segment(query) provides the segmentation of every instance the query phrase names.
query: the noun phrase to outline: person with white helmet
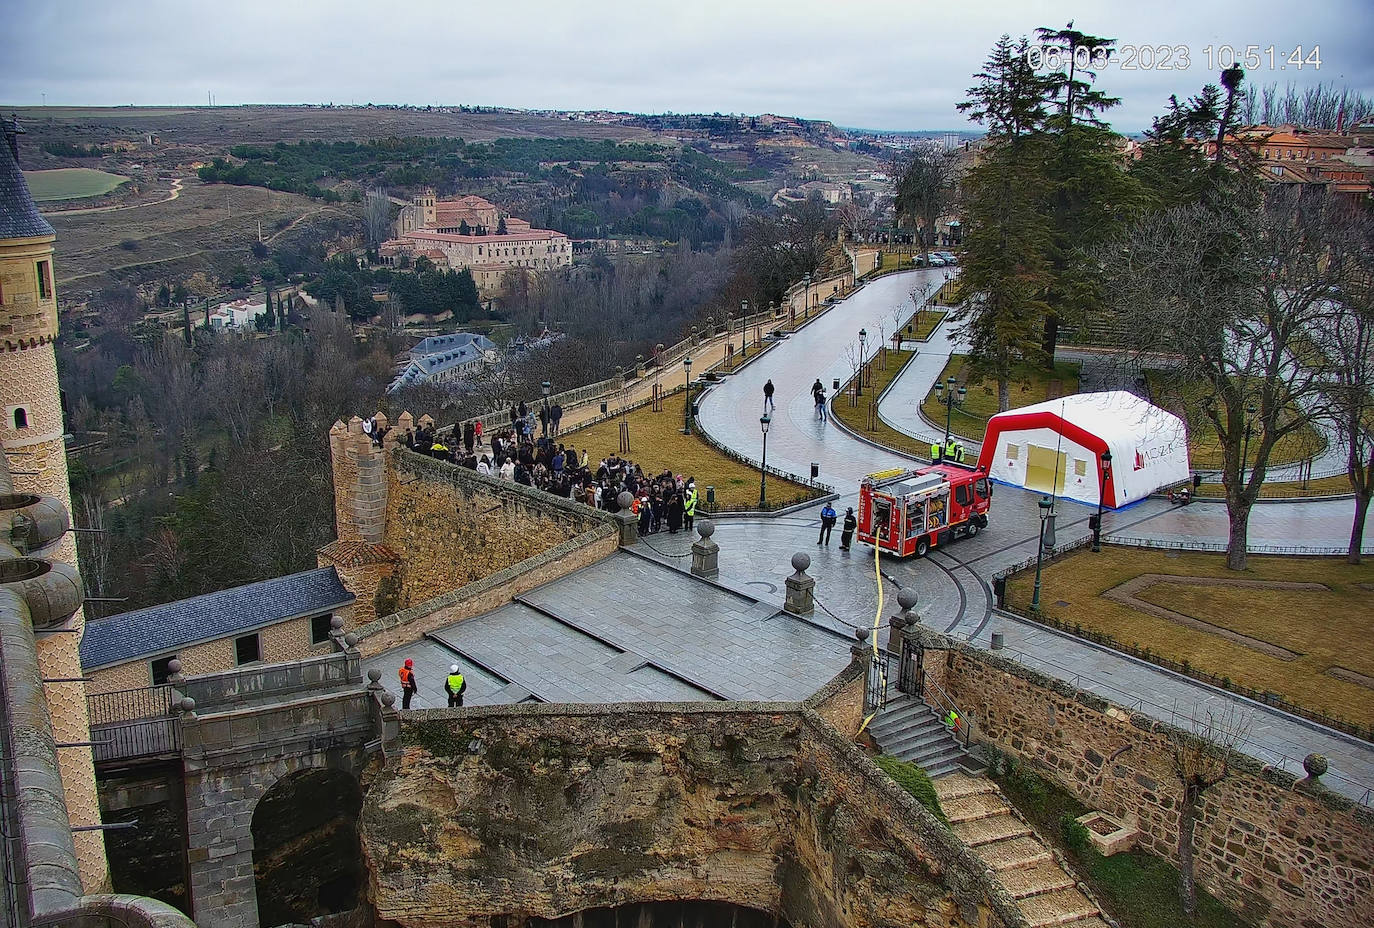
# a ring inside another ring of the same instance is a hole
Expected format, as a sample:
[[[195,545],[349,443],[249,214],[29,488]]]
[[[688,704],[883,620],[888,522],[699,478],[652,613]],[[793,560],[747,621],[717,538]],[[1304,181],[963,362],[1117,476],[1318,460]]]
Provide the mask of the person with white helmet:
[[[466,681],[457,664],[450,665],[450,671],[445,684],[445,689],[448,694],[448,707],[461,707],[463,703],[463,694],[466,688]]]

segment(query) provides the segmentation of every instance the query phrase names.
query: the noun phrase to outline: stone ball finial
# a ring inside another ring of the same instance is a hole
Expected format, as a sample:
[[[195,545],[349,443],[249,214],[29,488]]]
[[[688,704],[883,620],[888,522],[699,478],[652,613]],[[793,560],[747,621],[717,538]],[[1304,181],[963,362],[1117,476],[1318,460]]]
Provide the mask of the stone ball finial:
[[[697,520],[696,529],[698,533],[703,540],[709,539],[713,534],[715,530],[715,524],[709,519],[704,519]]]
[[[912,609],[917,605],[918,599],[918,595],[914,589],[909,587],[899,590],[897,597],[898,603],[904,611],[908,611]]]
[[[620,510],[625,511],[630,510],[634,501],[633,495],[628,491],[623,491],[617,496],[616,500]]]
[[[1319,753],[1310,753],[1303,759],[1303,766],[1305,770],[1311,778],[1315,779],[1325,774],[1328,770],[1329,765],[1327,757]]]
[[[179,702],[179,708],[185,713],[193,713],[196,707],[196,702],[193,698],[189,697],[183,697]]]
[[[367,675],[369,680],[372,684],[376,684],[380,681],[382,674],[381,670],[375,668],[367,670]]]
[[[384,691],[381,696],[380,699],[383,705],[388,708],[392,707],[395,702],[395,695],[388,691]]]
[[[871,630],[865,626],[861,626],[856,628],[854,633],[857,640],[861,643],[866,642],[870,636]]]
[[[167,668],[169,675],[181,674],[183,667],[182,662],[178,659],[174,658],[168,662]]]
[[[356,634],[352,632],[344,634],[344,643],[347,648],[351,649],[356,648],[360,640]]]
[[[804,552],[796,552],[791,559],[791,564],[794,569],[799,572],[803,572],[807,570],[811,564],[811,558]]]
[[[343,617],[335,615],[330,619],[330,627],[335,630],[342,629],[344,622]]]

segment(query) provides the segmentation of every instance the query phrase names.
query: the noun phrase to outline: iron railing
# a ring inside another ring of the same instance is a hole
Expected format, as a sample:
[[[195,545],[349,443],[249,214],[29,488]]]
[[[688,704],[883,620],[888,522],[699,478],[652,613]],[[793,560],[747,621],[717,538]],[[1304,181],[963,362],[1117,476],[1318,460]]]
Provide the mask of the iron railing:
[[[159,686],[88,695],[87,700],[93,759],[97,764],[176,754],[181,748],[180,722],[174,708],[175,693],[170,685]]]
[[[874,713],[886,707],[889,676],[889,653],[883,649],[877,648],[877,658],[870,660],[868,666],[865,693],[865,713]]]
[[[959,707],[944,689],[928,674],[923,674],[922,685],[924,701],[933,709],[940,720],[951,727],[956,740],[965,748],[969,746],[972,717]]]

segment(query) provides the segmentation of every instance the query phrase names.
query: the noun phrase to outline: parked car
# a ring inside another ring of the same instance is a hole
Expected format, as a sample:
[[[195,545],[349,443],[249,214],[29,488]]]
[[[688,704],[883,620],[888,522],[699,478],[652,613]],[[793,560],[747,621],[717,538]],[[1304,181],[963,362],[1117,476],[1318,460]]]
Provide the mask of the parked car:
[[[929,257],[929,266],[934,267],[941,267],[946,266],[946,261],[937,255],[932,253]]]
[[[948,265],[954,265],[958,264],[957,257],[952,253],[944,251],[934,253],[939,257]]]

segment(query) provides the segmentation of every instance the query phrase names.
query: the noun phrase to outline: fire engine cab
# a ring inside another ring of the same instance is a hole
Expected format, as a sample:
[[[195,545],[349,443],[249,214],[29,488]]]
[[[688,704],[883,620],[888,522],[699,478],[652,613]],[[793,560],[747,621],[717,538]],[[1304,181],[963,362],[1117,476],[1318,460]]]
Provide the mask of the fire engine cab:
[[[946,461],[914,470],[895,469],[867,475],[861,484],[858,535],[860,540],[900,556],[923,556],[932,548],[962,537],[976,535],[987,523],[993,485],[984,471]]]

